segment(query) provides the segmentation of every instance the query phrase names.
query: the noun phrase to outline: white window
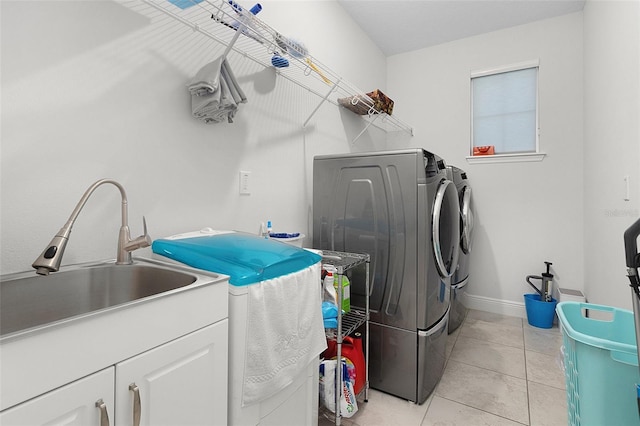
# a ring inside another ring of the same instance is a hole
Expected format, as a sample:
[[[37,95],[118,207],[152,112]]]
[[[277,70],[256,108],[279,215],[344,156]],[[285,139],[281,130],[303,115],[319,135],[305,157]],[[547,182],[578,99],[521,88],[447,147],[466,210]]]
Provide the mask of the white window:
[[[470,161],[477,159],[481,162],[494,161],[524,161],[540,160],[544,154],[539,153],[538,136],[538,61],[471,73],[471,153]]]

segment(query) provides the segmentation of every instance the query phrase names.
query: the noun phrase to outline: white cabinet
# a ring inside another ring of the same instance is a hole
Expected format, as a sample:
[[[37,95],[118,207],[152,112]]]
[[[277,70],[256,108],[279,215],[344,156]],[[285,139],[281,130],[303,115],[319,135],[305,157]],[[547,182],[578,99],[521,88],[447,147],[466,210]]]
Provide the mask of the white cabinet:
[[[214,325],[210,326],[120,363],[116,365],[116,404],[115,425],[121,425],[227,425],[227,319]],[[139,423],[134,421],[137,415],[140,419]]]
[[[64,425],[74,425],[78,426],[101,425],[100,419],[101,413],[100,409],[96,407],[96,402],[102,401],[107,412],[109,419],[113,419],[114,411],[114,389],[115,371],[114,367],[110,367],[24,403],[0,413],[0,424],[5,426]]]
[[[133,425],[227,425],[228,318],[121,362],[117,364],[9,409],[0,412],[0,423],[4,426],[33,425],[76,425],[80,426]],[[110,422],[105,423],[107,415]]]

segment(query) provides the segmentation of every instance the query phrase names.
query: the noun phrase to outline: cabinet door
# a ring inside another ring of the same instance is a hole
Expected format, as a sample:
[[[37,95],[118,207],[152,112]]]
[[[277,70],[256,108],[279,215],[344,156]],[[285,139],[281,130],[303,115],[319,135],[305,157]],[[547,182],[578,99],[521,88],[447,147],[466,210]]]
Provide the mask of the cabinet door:
[[[89,426],[113,425],[114,405],[114,383],[115,377],[114,368],[110,367],[16,406],[0,412],[0,424],[10,426],[27,425],[31,426],[40,425],[66,425]],[[102,410],[96,403],[102,401],[103,406]],[[105,423],[106,415],[112,423]]]
[[[117,404],[116,425],[182,425],[227,425],[228,319],[224,320],[144,353],[116,365],[116,398]]]

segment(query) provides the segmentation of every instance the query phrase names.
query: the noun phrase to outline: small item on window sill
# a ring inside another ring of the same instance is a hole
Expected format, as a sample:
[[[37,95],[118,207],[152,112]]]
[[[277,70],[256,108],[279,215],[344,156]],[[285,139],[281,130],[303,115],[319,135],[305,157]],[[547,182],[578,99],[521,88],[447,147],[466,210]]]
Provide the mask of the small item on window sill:
[[[392,100],[382,92],[377,89],[373,91],[366,93],[366,96],[356,95],[350,97],[337,99],[339,104],[359,115],[366,115],[371,112],[384,113],[391,115],[393,111],[394,101]],[[367,97],[371,99],[373,102],[372,104]],[[374,111],[371,111],[372,107]]]
[[[473,156],[490,155],[495,155],[495,148],[492,144],[488,146],[481,146],[473,147]]]

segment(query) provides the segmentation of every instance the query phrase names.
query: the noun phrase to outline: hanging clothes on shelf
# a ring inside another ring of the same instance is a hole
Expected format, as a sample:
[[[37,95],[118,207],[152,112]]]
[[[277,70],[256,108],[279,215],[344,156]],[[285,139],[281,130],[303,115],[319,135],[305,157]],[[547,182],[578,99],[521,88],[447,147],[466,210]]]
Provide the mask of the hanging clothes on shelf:
[[[239,15],[240,21],[234,21],[231,26],[236,32],[221,56],[212,62],[202,67],[188,85],[192,98],[192,115],[208,124],[219,123],[226,119],[229,123],[233,123],[233,119],[238,109],[238,104],[247,102],[246,96],[239,85],[227,61],[227,57],[233,46],[241,34],[249,35],[248,29],[252,27],[244,15]],[[262,7],[257,3],[250,11],[251,15],[258,13]],[[239,13],[243,12],[242,8],[231,0],[232,7]]]
[[[239,85],[224,55],[202,67],[188,85],[192,100],[192,113],[194,117],[203,121],[208,124],[218,123],[226,120],[231,124],[238,109],[238,104],[247,102],[246,96]]]

